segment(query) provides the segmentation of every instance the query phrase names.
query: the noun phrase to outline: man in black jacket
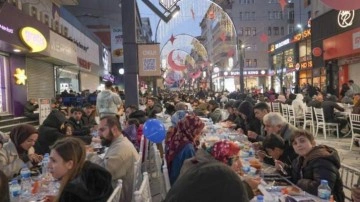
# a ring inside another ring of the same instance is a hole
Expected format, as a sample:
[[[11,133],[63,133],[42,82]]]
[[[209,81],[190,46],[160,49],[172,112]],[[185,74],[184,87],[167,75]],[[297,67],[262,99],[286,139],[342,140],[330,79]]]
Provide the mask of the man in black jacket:
[[[34,120],[39,119],[39,115],[40,114],[36,113],[33,112],[37,110],[39,106],[36,101],[35,99],[29,99],[25,105],[24,108],[24,115],[29,118]]]
[[[339,136],[343,136],[345,135],[341,133],[341,131],[347,124],[347,120],[345,119],[336,117],[334,109],[336,109],[341,112],[344,112],[345,110],[344,108],[340,106],[336,103],[337,99],[336,96],[332,95],[326,100],[321,105],[324,112],[324,118],[327,123],[338,123],[339,125]]]
[[[83,112],[81,108],[72,108],[71,111],[71,116],[68,121],[68,122],[73,128],[73,135],[76,136],[83,136],[90,135],[90,128],[85,126],[83,122],[82,117]]]

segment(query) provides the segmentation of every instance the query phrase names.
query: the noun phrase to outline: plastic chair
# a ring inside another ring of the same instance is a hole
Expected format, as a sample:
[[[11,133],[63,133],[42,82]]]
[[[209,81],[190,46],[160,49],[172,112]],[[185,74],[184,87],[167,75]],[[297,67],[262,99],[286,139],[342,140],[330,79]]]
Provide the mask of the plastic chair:
[[[293,123],[294,126],[296,126],[296,118],[293,106],[292,105],[288,105],[288,121],[289,123]]]
[[[280,103],[278,102],[272,102],[271,104],[272,112],[276,112],[281,113],[280,108]]]
[[[304,113],[304,120],[303,129],[307,129],[306,128],[308,124],[310,126],[310,130],[313,135],[315,131],[314,130],[314,124],[313,115],[313,111],[312,107],[306,107],[306,111]]]
[[[142,180],[141,172],[142,164],[142,154],[143,153],[139,152],[139,157],[140,155],[139,159],[137,159],[134,163],[134,171],[133,186],[133,190],[136,190],[140,185],[141,180]]]
[[[107,201],[108,202],[119,202],[120,200],[122,189],[122,180],[120,179],[119,178],[118,183],[116,187],[111,195]]]
[[[147,172],[144,172],[143,175],[143,180],[142,180],[140,188],[134,192],[134,202],[152,202],[152,197],[150,189],[149,177]]]
[[[359,135],[360,129],[360,114],[351,114],[350,117],[350,123],[352,136],[350,146],[350,150],[352,150],[352,147],[354,143],[354,139],[357,137],[358,138],[360,138],[360,133]]]
[[[164,178],[165,186],[166,193],[170,190],[171,186],[170,182],[169,177],[167,166],[166,157],[165,159],[165,154],[163,155],[164,163],[162,167],[163,174]]]
[[[284,118],[288,121],[289,121],[288,106],[287,104],[281,104],[281,113]]]
[[[322,128],[323,130],[324,135],[324,139],[326,139],[326,135],[327,131],[331,131],[336,130],[337,136],[338,139],[339,137],[339,132],[338,127],[340,126],[336,123],[326,123],[325,120],[323,110],[321,107],[320,109],[314,108],[314,111],[316,119],[316,128],[315,137],[317,136],[319,128]]]

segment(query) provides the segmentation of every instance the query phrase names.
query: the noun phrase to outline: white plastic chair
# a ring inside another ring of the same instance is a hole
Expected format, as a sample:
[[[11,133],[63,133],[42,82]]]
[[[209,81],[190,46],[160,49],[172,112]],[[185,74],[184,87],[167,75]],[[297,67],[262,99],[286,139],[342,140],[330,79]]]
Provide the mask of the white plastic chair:
[[[118,183],[116,187],[111,195],[107,201],[108,202],[119,202],[120,200],[122,189],[122,180],[120,179],[119,178]]]
[[[307,129],[306,128],[308,124],[310,126],[310,130],[313,135],[314,133],[314,124],[313,115],[313,111],[312,107],[306,107],[306,111],[304,113],[304,120],[303,129]]]
[[[354,143],[354,139],[356,138],[360,138],[360,133],[359,135],[360,129],[360,114],[351,114],[350,117],[350,123],[352,136],[350,146],[350,150],[352,150],[352,147]],[[357,132],[359,133],[356,133]]]
[[[281,104],[281,113],[284,118],[288,121],[289,121],[288,106],[287,104]]]
[[[163,174],[164,178],[165,186],[166,193],[170,190],[171,186],[170,182],[169,177],[167,166],[167,160],[166,162],[165,153],[163,156],[163,161],[164,163],[162,167]]]
[[[143,175],[143,180],[142,180],[140,188],[134,192],[134,202],[152,202],[152,197],[150,189],[149,177],[147,172],[144,172]]]
[[[296,126],[296,118],[293,106],[292,105],[288,105],[288,122],[294,124],[292,125]]]
[[[276,112],[281,113],[280,108],[280,103],[278,102],[272,102],[271,104],[272,112]]]
[[[332,132],[330,131],[336,130],[337,136],[338,139],[339,137],[339,132],[338,127],[339,127],[338,123],[326,123],[325,120],[323,110],[322,108],[316,109],[318,108],[314,108],[314,111],[316,119],[316,128],[315,137],[317,136],[319,128],[322,128],[324,135],[324,139],[326,139],[326,135],[327,131]]]
[[[141,173],[142,163],[142,154],[140,151],[139,155],[139,159],[137,159],[134,163],[134,171],[133,186],[133,190],[136,190],[140,185],[140,183],[142,179]]]

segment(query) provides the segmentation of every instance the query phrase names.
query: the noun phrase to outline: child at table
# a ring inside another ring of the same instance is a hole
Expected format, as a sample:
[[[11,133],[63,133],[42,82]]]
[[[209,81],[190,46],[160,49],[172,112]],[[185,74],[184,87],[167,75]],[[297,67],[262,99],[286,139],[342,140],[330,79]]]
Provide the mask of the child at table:
[[[71,137],[58,140],[51,148],[50,161],[48,165],[49,171],[55,179],[60,180],[60,188],[57,196],[48,196],[44,199],[49,202],[56,201],[63,202],[72,201],[83,202],[81,201],[105,202],[109,198],[113,191],[113,188],[111,184],[111,174],[106,170],[98,165],[85,160],[86,155],[84,142],[77,138]]]
[[[317,189],[320,184],[321,180],[327,180],[328,184],[332,191],[335,201],[340,202],[344,202],[344,197],[343,186],[339,171],[340,165],[340,160],[337,151],[333,148],[323,145],[318,145],[317,147],[314,138],[312,134],[305,130],[298,130],[293,133],[290,140],[295,152],[299,155],[292,163],[292,179],[295,184],[302,189],[310,194],[317,195]]]

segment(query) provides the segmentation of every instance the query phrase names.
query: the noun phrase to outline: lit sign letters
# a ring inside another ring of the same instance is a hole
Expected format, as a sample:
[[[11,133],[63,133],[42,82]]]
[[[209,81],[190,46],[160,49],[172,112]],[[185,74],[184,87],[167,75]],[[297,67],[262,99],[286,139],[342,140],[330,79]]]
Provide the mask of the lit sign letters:
[[[342,10],[343,11],[339,11],[338,16],[338,25],[343,28],[351,26],[353,23],[354,18],[355,16],[355,12],[354,10],[350,11],[346,11]]]
[[[1,24],[0,25],[0,30],[2,30],[11,34],[13,34],[14,30],[13,29]]]
[[[308,29],[300,33],[295,35],[293,39],[295,41],[299,41],[307,38],[311,36],[311,31],[312,30]]]
[[[290,43],[290,39],[286,39],[276,44],[275,45],[275,49],[277,49]]]
[[[45,50],[47,46],[47,42],[43,34],[36,29],[31,27],[25,27],[20,30],[20,37],[23,42],[31,49],[31,52],[39,52]]]
[[[312,68],[313,67],[312,62],[313,61],[306,61],[308,62],[302,62],[300,65],[302,70],[303,69]]]

